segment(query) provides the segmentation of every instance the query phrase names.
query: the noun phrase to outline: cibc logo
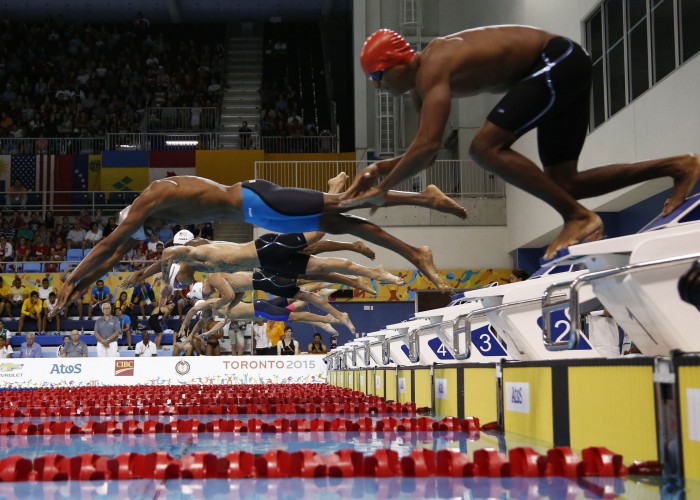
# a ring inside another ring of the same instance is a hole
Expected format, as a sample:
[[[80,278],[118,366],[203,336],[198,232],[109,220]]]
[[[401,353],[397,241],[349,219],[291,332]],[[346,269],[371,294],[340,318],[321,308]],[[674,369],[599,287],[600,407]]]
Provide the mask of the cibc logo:
[[[115,360],[115,376],[133,376],[134,372],[135,360]]]
[[[58,364],[54,363],[50,371],[50,374],[78,374],[82,372],[82,363],[72,364]]]

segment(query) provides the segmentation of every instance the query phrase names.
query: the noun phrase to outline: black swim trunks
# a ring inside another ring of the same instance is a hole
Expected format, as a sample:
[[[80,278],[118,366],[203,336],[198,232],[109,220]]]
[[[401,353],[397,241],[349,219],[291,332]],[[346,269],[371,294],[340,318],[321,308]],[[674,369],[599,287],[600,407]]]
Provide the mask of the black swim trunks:
[[[588,127],[592,68],[591,59],[582,47],[567,38],[559,37],[551,40],[542,52],[540,60],[531,71],[530,75],[514,85],[489,114],[488,120],[500,127],[513,133],[518,137],[537,127],[539,156],[544,167],[549,166],[578,158],[584,143]]]
[[[280,297],[293,299],[300,290],[297,284],[297,279],[284,277],[274,273],[259,269],[253,271],[253,289],[261,291]]]
[[[286,298],[276,297],[274,299],[268,300],[254,300],[254,308],[256,317],[274,321],[288,321],[289,315],[294,312],[292,307],[288,303]]]
[[[277,234],[273,233],[266,233],[255,240],[256,248],[261,269],[289,278],[295,278],[299,275],[305,274],[310,256],[302,252],[307,247],[307,241],[302,233]]]

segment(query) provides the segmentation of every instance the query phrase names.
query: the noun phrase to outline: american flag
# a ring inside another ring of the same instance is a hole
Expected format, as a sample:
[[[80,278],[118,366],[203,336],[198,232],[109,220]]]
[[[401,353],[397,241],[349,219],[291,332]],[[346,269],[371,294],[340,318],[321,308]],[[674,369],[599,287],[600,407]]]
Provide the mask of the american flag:
[[[30,191],[39,192],[46,191],[48,196],[44,199],[50,204],[53,204],[53,192],[55,187],[56,173],[56,168],[55,155],[13,155],[11,159],[11,176],[12,180],[17,179],[21,180],[24,186]]]

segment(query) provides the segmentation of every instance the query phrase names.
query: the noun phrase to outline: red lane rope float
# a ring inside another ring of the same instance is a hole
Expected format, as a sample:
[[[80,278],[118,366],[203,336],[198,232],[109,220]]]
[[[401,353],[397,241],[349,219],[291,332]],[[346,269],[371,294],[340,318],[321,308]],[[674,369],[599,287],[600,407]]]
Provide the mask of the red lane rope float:
[[[105,416],[138,416],[207,415],[282,414],[404,414],[416,415],[415,403],[405,403],[385,402],[373,404],[362,403],[288,404],[271,405],[263,404],[197,404],[193,402],[182,404],[146,404],[135,406],[125,406],[118,403],[101,405],[94,404],[42,407],[33,406],[28,408],[5,408],[0,411],[0,416],[6,418]]]
[[[110,420],[100,422],[88,421],[80,425],[70,421],[50,421],[36,424],[28,421],[18,422],[0,422],[0,436],[7,436],[93,434],[137,434],[166,433],[170,434],[218,432],[251,433],[328,432],[424,432],[442,431],[461,432],[472,434],[479,432],[479,419],[474,417],[459,419],[451,417],[435,420],[426,417],[416,418],[400,418],[386,417],[376,420],[366,417],[355,420],[343,418],[328,419],[297,419],[279,418],[267,423],[255,417],[247,420],[231,419],[215,419],[208,422],[202,422],[197,419],[176,419],[166,423],[153,420],[140,421],[130,420],[119,422]]]
[[[18,456],[11,456],[0,460],[0,481],[49,481],[82,480],[245,478],[332,477],[428,477],[432,476],[465,477],[553,477],[584,478],[592,474],[603,477],[620,477],[628,474],[628,469],[623,465],[621,456],[601,447],[584,449],[581,459],[566,447],[558,447],[541,456],[529,448],[516,448],[509,451],[508,457],[493,449],[475,450],[473,463],[467,454],[451,450],[439,450],[419,449],[400,459],[394,450],[381,449],[368,456],[354,450],[342,450],[326,455],[320,455],[308,449],[291,453],[281,450],[272,450],[262,455],[255,455],[242,451],[232,452],[222,458],[208,452],[196,452],[177,459],[162,451],[147,454],[125,453],[112,457],[87,453],[72,457],[50,454],[31,460]]]

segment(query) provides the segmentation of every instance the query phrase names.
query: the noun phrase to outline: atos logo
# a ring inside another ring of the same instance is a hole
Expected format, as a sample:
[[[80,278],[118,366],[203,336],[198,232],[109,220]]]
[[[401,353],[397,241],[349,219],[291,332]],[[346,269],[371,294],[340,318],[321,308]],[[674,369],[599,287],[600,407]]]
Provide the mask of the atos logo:
[[[60,364],[53,364],[50,373],[51,375],[56,374],[78,374],[82,372],[82,364],[78,363],[79,364],[72,364],[68,365]]]
[[[512,392],[511,401],[512,403],[517,404],[522,404],[523,402],[522,392],[522,388],[513,388]]]

